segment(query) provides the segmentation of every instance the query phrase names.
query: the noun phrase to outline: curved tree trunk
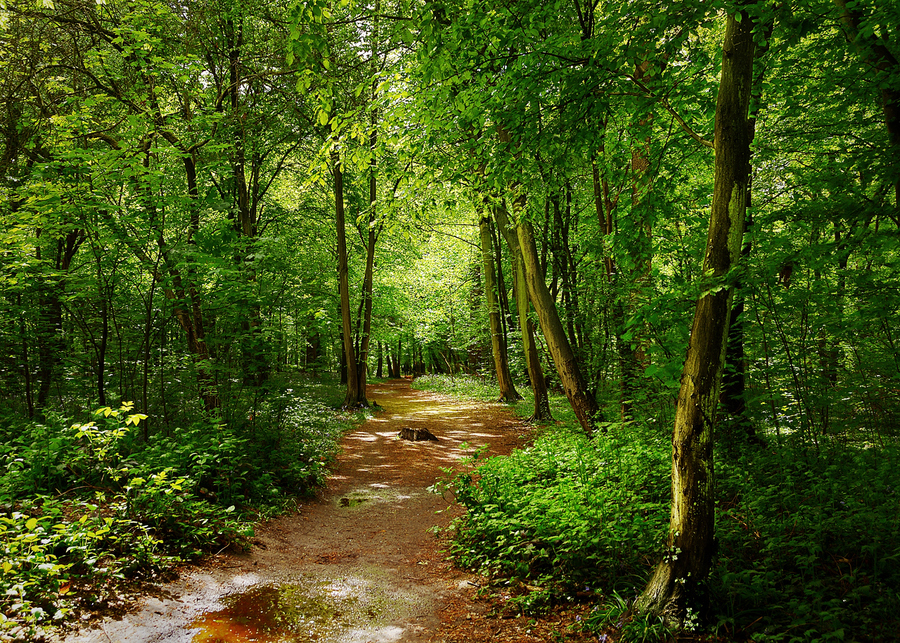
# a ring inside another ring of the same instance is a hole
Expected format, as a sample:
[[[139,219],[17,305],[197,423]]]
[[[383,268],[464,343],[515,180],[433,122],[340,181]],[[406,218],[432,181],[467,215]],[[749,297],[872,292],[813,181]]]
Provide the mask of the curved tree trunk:
[[[518,320],[522,336],[523,350],[534,399],[534,411],[531,420],[543,422],[552,421],[547,388],[534,335],[535,327],[528,315],[529,309],[529,298],[524,264],[518,239],[514,229],[510,229],[510,224],[506,211],[501,207],[493,207],[494,217],[498,228],[506,241],[512,255],[514,264],[515,292]]]
[[[739,22],[732,14],[727,18],[723,52],[723,64],[716,109],[715,134],[715,183],[703,273],[713,279],[709,289],[697,302],[686,359],[683,369],[673,436],[672,477],[672,501],[667,551],[637,603],[638,610],[663,615],[669,623],[682,623],[688,608],[697,609],[705,604],[702,587],[710,569],[714,546],[714,511],[713,430],[719,398],[732,305],[732,285],[723,282],[740,257],[750,173],[750,147],[752,136],[749,114],[755,47],[753,39],[754,22],[744,12]]]
[[[525,269],[528,292],[538,314],[541,329],[546,340],[567,397],[582,427],[589,436],[593,433],[597,421],[601,420],[599,408],[595,398],[588,393],[574,353],[569,343],[554,301],[539,266],[539,259],[532,226],[530,222],[524,221],[517,226],[517,233]]]

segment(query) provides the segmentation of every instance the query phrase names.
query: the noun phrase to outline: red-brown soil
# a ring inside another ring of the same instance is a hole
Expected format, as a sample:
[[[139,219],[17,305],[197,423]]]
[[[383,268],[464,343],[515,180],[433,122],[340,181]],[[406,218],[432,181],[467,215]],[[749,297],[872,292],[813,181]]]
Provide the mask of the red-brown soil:
[[[427,491],[449,469],[470,466],[461,459],[486,444],[488,455],[507,454],[528,442],[532,431],[501,404],[475,403],[411,389],[407,380],[370,385],[368,396],[384,409],[344,438],[334,470],[318,497],[300,505],[297,511],[259,525],[249,553],[211,556],[199,567],[183,571],[181,580],[164,588],[165,598],[148,598],[143,607],[123,620],[106,622],[66,639],[71,642],[216,641],[395,641],[445,643],[496,641],[531,642],[561,640],[592,640],[583,635],[568,634],[568,627],[585,608],[559,609],[540,619],[519,615],[503,606],[509,594],[494,589],[494,598],[478,598],[477,588],[484,580],[456,568],[448,558],[446,536],[438,535],[461,510],[452,499]],[[248,634],[246,616],[239,627],[216,616],[231,597],[259,584],[288,583],[300,578],[331,594],[356,591],[381,596],[380,620],[368,629],[311,634],[307,637],[263,636],[258,629]],[[414,442],[398,439],[401,427],[426,428],[439,440]]]

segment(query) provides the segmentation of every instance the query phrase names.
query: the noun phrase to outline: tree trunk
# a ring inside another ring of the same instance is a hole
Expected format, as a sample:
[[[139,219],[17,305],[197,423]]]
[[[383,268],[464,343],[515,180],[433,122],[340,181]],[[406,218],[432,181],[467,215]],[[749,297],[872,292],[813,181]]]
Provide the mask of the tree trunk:
[[[43,417],[43,412],[47,405],[54,375],[65,351],[65,340],[63,335],[62,314],[63,309],[62,298],[65,293],[67,274],[75,254],[85,238],[83,231],[77,229],[67,233],[65,237],[58,239],[56,245],[56,256],[54,265],[56,276],[45,277],[39,291],[39,307],[38,318],[40,330],[37,340],[38,347],[39,381],[38,393],[35,411],[39,417]],[[40,246],[37,246],[37,257],[40,261]],[[38,230],[36,236],[40,237],[42,231]]]
[[[187,336],[189,351],[193,354],[200,393],[206,411],[211,412],[219,408],[220,404],[214,374],[211,368],[213,364],[209,346],[205,340],[206,330],[200,293],[196,285],[198,281],[194,269],[189,263],[186,268],[188,286],[185,290],[180,273],[171,258],[168,246],[164,243],[161,228],[158,233],[158,244],[162,255],[172,275],[179,301],[189,300],[190,304],[190,311],[183,309],[181,303],[177,304],[175,309],[176,315]],[[196,174],[196,165],[192,155],[184,155],[183,160],[190,199],[191,214],[190,231],[187,243],[192,248],[196,243],[194,236],[199,230],[199,193]],[[146,190],[147,198],[153,210],[153,218],[156,219],[156,209],[149,186]],[[148,147],[144,166],[149,168],[150,156]],[[166,291],[167,296],[174,295],[170,291]]]
[[[482,298],[482,271],[477,262],[473,262],[469,269],[472,287],[469,292],[468,310],[470,322],[468,328],[473,329],[479,328],[478,312]],[[482,363],[483,343],[480,336],[474,333],[468,338],[467,359],[467,367],[470,374],[477,372]]]
[[[25,386],[25,398],[28,415],[28,419],[33,419],[35,415],[35,407],[30,355],[28,339],[29,337],[25,316],[22,316],[20,320],[20,328],[22,344],[22,373]],[[22,308],[22,298],[20,293],[17,298],[20,311]]]
[[[625,319],[625,289],[619,268],[610,250],[615,229],[615,210],[618,205],[621,189],[614,199],[610,197],[609,183],[606,177],[601,178],[599,168],[596,162],[592,163],[592,176],[595,207],[599,225],[605,240],[604,273],[611,295],[609,305],[609,318],[611,330],[615,338],[617,359],[619,367],[620,416],[623,421],[632,418],[634,402],[639,389],[639,377],[642,370],[641,354],[632,347],[632,341],[626,337],[627,329]],[[633,184],[633,207],[636,203],[637,185]],[[635,169],[636,161],[633,155],[631,168]],[[600,153],[604,153],[604,146],[600,145]]]
[[[765,442],[755,431],[749,416],[746,403],[747,375],[748,368],[744,345],[745,341],[744,323],[745,303],[746,296],[742,291],[742,284],[738,281],[735,285],[735,291],[728,336],[722,386],[721,403],[730,420],[724,426],[727,441],[735,445],[747,443],[760,445]],[[752,206],[752,175],[748,180],[746,195],[746,212],[744,228],[744,241],[741,248],[741,259],[745,264],[748,260],[753,247],[748,232],[752,225],[750,210]],[[761,72],[752,80],[751,95],[751,102],[754,106],[748,117],[749,135],[751,142],[755,136],[756,119],[759,108],[762,81]],[[770,22],[767,26],[764,45],[758,47],[754,54],[755,59],[762,56],[768,49],[774,22]]]
[[[305,357],[304,361],[306,369],[318,370],[317,366],[320,358],[322,341],[317,327],[316,326],[315,315],[311,313],[308,319],[308,324],[306,334]]]
[[[358,395],[359,403],[364,406],[368,406],[366,389],[367,371],[367,364],[370,342],[375,249],[381,227],[376,225],[377,177],[377,163],[375,158],[377,139],[376,123],[377,115],[373,109],[370,139],[370,152],[372,156],[370,161],[369,190],[369,200],[370,210],[367,218],[366,253],[366,264],[362,292],[362,309],[363,313],[362,330],[357,366],[359,391]]]
[[[383,345],[380,340],[377,344],[377,353],[376,378],[382,378],[383,374],[384,358]]]
[[[732,14],[727,17],[723,53],[723,64],[716,108],[715,129],[715,182],[703,274],[712,278],[710,289],[697,302],[680,388],[673,435],[672,478],[672,501],[667,552],[636,604],[639,610],[661,615],[670,623],[681,624],[689,610],[704,606],[702,588],[710,568],[714,549],[714,503],[713,434],[730,320],[733,288],[725,280],[740,256],[750,171],[750,149],[752,130],[749,121],[749,106],[753,76],[754,46],[753,35],[754,23],[745,11],[738,22]]]
[[[576,359],[567,338],[556,307],[539,266],[539,258],[531,222],[523,221],[517,226],[517,233],[525,269],[527,290],[537,312],[542,332],[545,338],[567,397],[582,427],[589,436],[593,433],[597,422],[602,420],[596,399],[588,393]]]
[[[109,307],[111,302],[108,300],[106,290],[103,286],[102,277],[100,273],[100,258],[98,255],[97,260],[98,267],[99,297],[101,324],[99,343],[97,350],[97,389],[99,406],[107,407],[105,379],[106,359],[109,335]],[[111,299],[112,292],[111,291],[109,299]]]
[[[763,444],[764,440],[757,434],[749,416],[746,403],[747,373],[747,361],[744,348],[745,338],[744,326],[745,296],[742,292],[735,292],[729,327],[721,395],[722,408],[729,418],[724,425],[725,439],[734,445],[747,444]],[[751,244],[748,239],[743,245],[741,252],[742,259],[746,261],[751,251]],[[748,213],[745,223],[745,232],[752,223]],[[750,206],[750,189],[748,185],[748,209]],[[735,284],[735,289],[740,290],[740,284]]]
[[[501,400],[509,403],[522,398],[516,390],[509,370],[507,353],[504,341],[500,307],[498,299],[492,238],[490,230],[490,219],[486,213],[481,218],[479,223],[484,281],[484,291],[489,317],[489,321],[493,359],[499,387]]]
[[[534,335],[535,326],[529,318],[529,298],[524,264],[518,239],[515,230],[511,228],[505,209],[501,207],[494,207],[493,211],[497,227],[506,241],[513,259],[514,273],[514,291],[526,365],[534,399],[534,410],[531,421],[548,422],[553,420],[550,410],[547,387]],[[520,201],[518,210],[525,205]]]
[[[497,284],[497,290],[501,315],[503,333],[502,338],[504,350],[508,351],[508,337],[511,329],[515,329],[515,322],[511,313],[503,266],[502,246],[499,234],[495,228],[495,223],[492,217],[489,224],[493,248],[493,252],[496,266]]]
[[[356,366],[356,358],[352,336],[352,323],[349,296],[349,276],[344,207],[343,176],[339,152],[335,150],[331,152],[333,171],[333,186],[334,192],[338,263],[338,279],[342,329],[343,360],[347,367],[346,395],[344,402],[344,407],[355,407],[364,402],[359,396],[358,372]]]

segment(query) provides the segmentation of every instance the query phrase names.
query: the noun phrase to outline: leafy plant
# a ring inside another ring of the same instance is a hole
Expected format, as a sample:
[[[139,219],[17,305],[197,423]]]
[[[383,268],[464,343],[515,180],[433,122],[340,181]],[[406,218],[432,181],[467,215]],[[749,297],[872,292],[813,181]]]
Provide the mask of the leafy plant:
[[[665,444],[661,441],[609,438],[589,442],[580,432],[560,430],[543,435],[530,447],[506,457],[487,459],[471,472],[458,473],[449,483],[458,501],[467,508],[467,515],[458,522],[452,551],[464,565],[487,572],[523,579],[535,579],[547,574],[568,584],[600,580],[614,585],[641,576],[646,559],[652,556],[666,526],[668,485],[664,475]]]
[[[788,447],[776,452],[757,451],[720,466],[723,491],[718,518],[719,554],[711,581],[717,622],[722,631],[748,633],[761,640],[775,640],[790,631],[790,641],[837,641],[852,633],[856,640],[889,640],[899,627],[900,597],[895,589],[900,581],[900,516],[897,491],[900,487],[896,447],[873,450],[833,447],[813,458],[805,449]]]
[[[51,415],[44,424],[21,425],[8,432],[0,453],[0,461],[7,465],[0,484],[0,629],[23,626],[29,628],[66,618],[97,603],[101,595],[124,578],[157,576],[173,563],[213,549],[246,545],[258,517],[284,509],[290,497],[303,494],[322,480],[337,443],[354,416],[336,413],[325,405],[288,392],[261,409],[252,428],[255,440],[215,420],[205,420],[145,443],[135,429],[148,416],[134,413],[132,403],[95,410],[89,422],[72,424]]]

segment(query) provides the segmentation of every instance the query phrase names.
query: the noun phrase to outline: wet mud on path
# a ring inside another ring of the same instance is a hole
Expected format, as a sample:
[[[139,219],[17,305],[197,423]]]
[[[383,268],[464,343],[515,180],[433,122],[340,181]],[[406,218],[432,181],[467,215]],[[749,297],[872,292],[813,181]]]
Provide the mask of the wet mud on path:
[[[344,436],[340,455],[326,486],[315,499],[303,503],[298,511],[258,526],[251,550],[244,554],[211,556],[201,566],[184,569],[179,580],[162,587],[158,596],[148,597],[138,609],[119,620],[107,620],[64,639],[67,643],[182,642],[186,643],[319,641],[323,643],[414,642],[450,640],[440,632],[457,619],[472,619],[480,610],[470,602],[474,587],[467,575],[448,564],[442,542],[432,532],[434,526],[446,527],[457,507],[427,490],[442,474],[443,468],[459,466],[460,459],[485,444],[489,454],[505,454],[524,444],[528,430],[504,405],[467,402],[436,394],[412,390],[406,380],[369,386],[368,397],[384,408],[362,426]],[[429,429],[439,440],[412,442],[396,437],[403,427]]]

